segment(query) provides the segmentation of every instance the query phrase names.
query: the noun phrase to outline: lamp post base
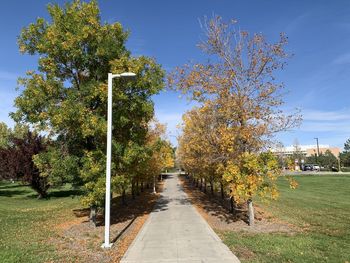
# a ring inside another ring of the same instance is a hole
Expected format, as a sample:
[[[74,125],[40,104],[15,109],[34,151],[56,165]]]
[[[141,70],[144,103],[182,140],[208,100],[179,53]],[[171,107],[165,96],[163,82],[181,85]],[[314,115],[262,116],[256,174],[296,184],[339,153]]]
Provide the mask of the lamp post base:
[[[113,245],[113,243],[107,243],[109,244],[103,243],[101,246],[101,248],[108,249],[110,249]]]

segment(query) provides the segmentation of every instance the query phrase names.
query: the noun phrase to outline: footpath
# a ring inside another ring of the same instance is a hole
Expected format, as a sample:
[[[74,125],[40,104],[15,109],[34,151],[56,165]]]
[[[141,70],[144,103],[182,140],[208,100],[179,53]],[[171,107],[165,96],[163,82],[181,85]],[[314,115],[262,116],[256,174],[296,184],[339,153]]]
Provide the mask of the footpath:
[[[122,259],[120,263],[157,263],[161,262],[172,263],[220,263],[240,263],[238,259],[220,239],[207,223],[200,215],[189,201],[187,196],[180,184],[177,174],[171,174],[165,181],[164,189],[153,211]]]

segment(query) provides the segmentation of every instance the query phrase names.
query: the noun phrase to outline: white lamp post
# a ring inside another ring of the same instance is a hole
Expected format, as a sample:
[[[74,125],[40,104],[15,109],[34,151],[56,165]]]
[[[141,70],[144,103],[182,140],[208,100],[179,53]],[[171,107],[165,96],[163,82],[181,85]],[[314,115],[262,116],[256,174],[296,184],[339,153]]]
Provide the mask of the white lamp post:
[[[106,170],[106,186],[105,209],[105,240],[103,244],[102,243],[102,248],[109,248],[113,245],[110,242],[110,205],[111,189],[110,191],[111,185],[111,156],[112,134],[112,82],[113,78],[132,77],[136,76],[136,74],[131,72],[124,72],[126,73],[116,74],[108,73],[108,103],[107,126],[107,147]]]

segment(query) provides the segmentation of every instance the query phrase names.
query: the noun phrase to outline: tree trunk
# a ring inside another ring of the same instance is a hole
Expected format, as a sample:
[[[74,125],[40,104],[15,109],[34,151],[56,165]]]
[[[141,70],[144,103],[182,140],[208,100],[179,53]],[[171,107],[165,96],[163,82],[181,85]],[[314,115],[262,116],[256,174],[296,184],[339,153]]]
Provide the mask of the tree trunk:
[[[95,227],[96,227],[96,219],[97,207],[95,206],[91,206],[90,208],[90,212],[89,219],[90,223]]]
[[[132,199],[135,199],[135,184],[133,181],[132,184],[131,191],[132,195]]]
[[[156,194],[156,179],[154,175],[153,180],[153,193]]]
[[[140,194],[140,188],[139,181],[137,181],[136,188],[136,195],[139,196]]]
[[[141,192],[145,191],[144,190],[144,184],[145,183],[141,182]]]
[[[205,179],[203,179],[203,184],[204,188],[203,192],[206,193],[207,193],[207,183]]]
[[[214,196],[214,186],[213,181],[210,181],[210,184],[211,196]]]
[[[39,193],[37,199],[43,199],[48,197],[49,196],[45,193]]]
[[[222,201],[223,201],[225,197],[224,192],[224,187],[222,182],[220,182],[221,196]]]
[[[254,211],[253,202],[250,198],[247,202],[248,206],[248,212],[249,222],[249,226],[253,226],[254,224]]]
[[[233,213],[234,213],[235,209],[234,199],[231,195],[230,200],[230,212]]]
[[[126,198],[126,193],[125,189],[123,189],[122,194],[122,199],[121,197],[122,203],[122,205],[126,206],[127,205]]]
[[[202,192],[203,186],[203,178],[200,178],[200,186],[199,188]]]

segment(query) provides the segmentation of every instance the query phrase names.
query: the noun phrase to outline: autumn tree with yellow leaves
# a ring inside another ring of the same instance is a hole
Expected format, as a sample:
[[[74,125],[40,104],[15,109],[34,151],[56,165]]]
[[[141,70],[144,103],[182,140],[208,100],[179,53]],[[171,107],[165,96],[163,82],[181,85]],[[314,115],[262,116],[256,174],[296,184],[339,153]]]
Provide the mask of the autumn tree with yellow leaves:
[[[282,111],[284,88],[283,84],[276,80],[276,72],[283,69],[289,56],[284,50],[288,40],[283,33],[276,43],[269,43],[262,34],[251,34],[236,28],[236,21],[225,22],[217,16],[203,23],[203,27],[206,37],[198,46],[208,57],[208,62],[187,65],[177,68],[169,78],[169,84],[187,95],[193,100],[199,102],[200,107],[185,114],[184,119],[183,133],[179,141],[179,156],[184,167],[192,173],[199,175],[207,180],[215,180],[222,183],[222,189],[227,186],[226,191],[236,203],[247,202],[250,226],[254,223],[253,198],[258,195],[262,197],[275,199],[277,197],[276,180],[280,173],[276,159],[268,150],[274,143],[275,134],[299,125],[301,118],[297,111],[291,114],[286,114]],[[295,182],[291,181],[291,186],[295,188]]]
[[[148,156],[144,160],[143,167],[142,171],[143,175],[148,182],[152,180],[153,186],[153,191],[156,192],[156,179],[165,169],[174,167],[174,157],[173,157],[171,144],[165,139],[166,130],[166,126],[160,123],[156,120],[152,120],[149,124],[149,128],[146,139],[146,144],[145,146],[148,152]]]

